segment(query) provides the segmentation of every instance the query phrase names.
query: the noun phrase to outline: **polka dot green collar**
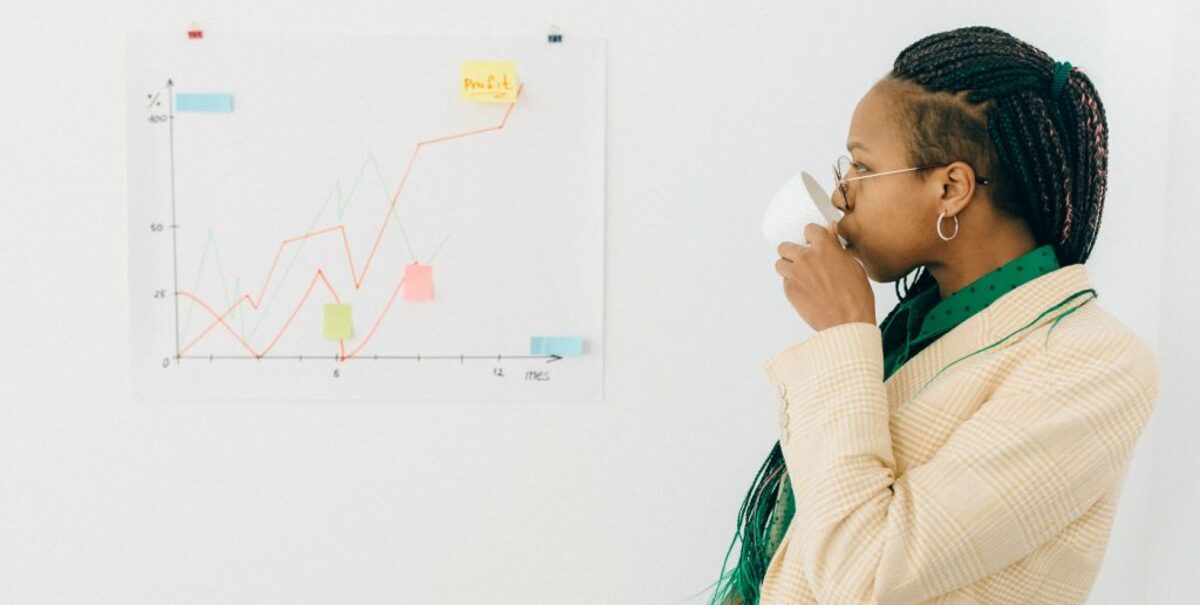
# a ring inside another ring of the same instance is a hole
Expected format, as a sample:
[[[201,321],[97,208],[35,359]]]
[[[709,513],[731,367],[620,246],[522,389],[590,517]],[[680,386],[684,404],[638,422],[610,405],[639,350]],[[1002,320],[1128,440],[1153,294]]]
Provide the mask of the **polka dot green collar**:
[[[937,303],[925,317],[918,338],[927,338],[947,331],[1009,291],[1029,281],[1059,268],[1052,245],[1047,244],[1033,250],[988,273]],[[938,297],[938,290],[934,288],[925,293]]]
[[[930,342],[989,305],[995,300],[1024,283],[1060,268],[1052,244],[1046,244],[1008,262],[941,300],[938,288],[934,287],[918,294],[903,304],[908,312],[897,315],[905,320],[896,325],[884,326],[885,333],[903,329],[904,338],[900,339],[900,334],[890,334],[884,339],[898,345],[892,352],[896,362],[901,362],[924,344]]]

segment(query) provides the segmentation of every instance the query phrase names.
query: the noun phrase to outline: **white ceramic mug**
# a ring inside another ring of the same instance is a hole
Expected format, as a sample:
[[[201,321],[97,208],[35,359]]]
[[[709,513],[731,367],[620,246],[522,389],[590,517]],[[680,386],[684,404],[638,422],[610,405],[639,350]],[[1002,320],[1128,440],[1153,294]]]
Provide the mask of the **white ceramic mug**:
[[[831,199],[816,180],[808,172],[802,171],[789,178],[770,200],[764,218],[762,229],[767,240],[776,248],[780,243],[787,241],[809,245],[804,235],[804,226],[810,223],[825,225],[830,221],[839,221],[843,213],[833,205]],[[843,248],[847,245],[847,241],[839,235],[839,242]]]

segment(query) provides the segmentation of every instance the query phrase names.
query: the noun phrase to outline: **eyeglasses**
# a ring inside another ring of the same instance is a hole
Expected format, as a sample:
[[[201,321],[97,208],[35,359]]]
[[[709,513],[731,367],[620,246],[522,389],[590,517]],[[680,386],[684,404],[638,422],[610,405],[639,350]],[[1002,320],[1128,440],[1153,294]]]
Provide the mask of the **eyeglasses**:
[[[873,172],[869,174],[845,177],[853,168],[858,172],[864,172],[854,167],[857,163],[852,161],[849,157],[842,155],[837,158],[833,165],[835,180],[842,194],[844,208],[838,207],[844,212],[852,209],[849,193],[849,182],[869,178],[918,170],[948,166],[951,162],[880,172]],[[977,175],[974,180],[981,185],[988,185],[991,179]]]

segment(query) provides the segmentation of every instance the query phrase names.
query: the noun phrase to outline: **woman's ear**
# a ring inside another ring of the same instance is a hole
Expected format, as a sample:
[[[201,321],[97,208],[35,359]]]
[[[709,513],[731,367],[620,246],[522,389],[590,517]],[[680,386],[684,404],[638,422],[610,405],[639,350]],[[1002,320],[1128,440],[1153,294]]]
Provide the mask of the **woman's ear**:
[[[944,168],[942,174],[942,202],[947,209],[948,214],[955,214],[972,199],[975,188],[975,176],[974,171],[969,164],[961,161],[954,161]]]

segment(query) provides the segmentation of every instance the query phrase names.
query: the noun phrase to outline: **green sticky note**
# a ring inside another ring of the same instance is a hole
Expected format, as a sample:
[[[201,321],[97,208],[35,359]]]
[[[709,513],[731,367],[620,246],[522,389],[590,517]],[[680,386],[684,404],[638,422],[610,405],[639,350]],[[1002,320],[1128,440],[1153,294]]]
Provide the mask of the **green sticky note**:
[[[351,304],[324,304],[324,324],[323,335],[326,340],[344,340],[352,338]]]

